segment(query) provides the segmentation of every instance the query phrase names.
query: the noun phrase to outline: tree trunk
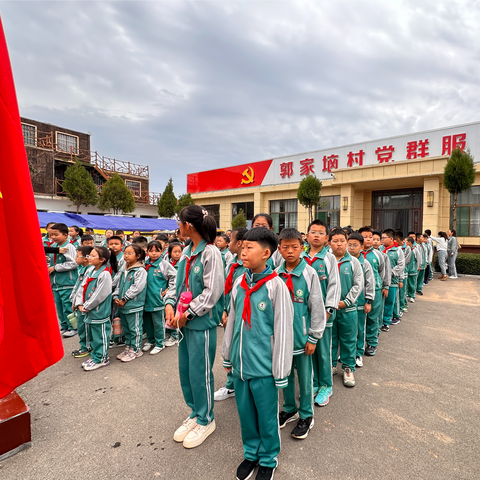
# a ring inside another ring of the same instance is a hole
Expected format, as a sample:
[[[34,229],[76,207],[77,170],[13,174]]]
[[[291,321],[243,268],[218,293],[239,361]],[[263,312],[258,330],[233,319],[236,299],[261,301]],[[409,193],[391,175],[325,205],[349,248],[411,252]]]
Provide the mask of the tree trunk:
[[[453,228],[456,232],[457,228],[457,192],[454,193],[453,210]]]

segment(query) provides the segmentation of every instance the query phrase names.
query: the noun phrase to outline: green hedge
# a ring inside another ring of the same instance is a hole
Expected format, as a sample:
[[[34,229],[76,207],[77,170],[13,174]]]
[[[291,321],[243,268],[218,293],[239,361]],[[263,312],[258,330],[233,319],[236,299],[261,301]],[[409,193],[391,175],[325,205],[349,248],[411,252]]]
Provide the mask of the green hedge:
[[[480,254],[468,253],[459,253],[456,260],[456,265],[457,273],[461,274],[476,275],[480,275]],[[435,271],[440,272],[440,269],[438,261],[438,256],[439,255],[435,254]],[[447,269],[447,274],[449,273]],[[447,260],[448,263],[448,257]]]

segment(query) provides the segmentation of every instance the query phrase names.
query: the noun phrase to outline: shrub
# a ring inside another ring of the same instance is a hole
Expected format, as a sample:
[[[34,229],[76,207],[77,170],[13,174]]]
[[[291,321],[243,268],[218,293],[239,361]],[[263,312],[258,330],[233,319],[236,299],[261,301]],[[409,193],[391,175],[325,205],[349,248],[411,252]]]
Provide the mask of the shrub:
[[[461,274],[474,275],[480,275],[480,254],[468,253],[459,253],[456,260],[456,265],[457,273]],[[434,263],[435,267],[435,271],[439,272],[440,270],[438,260],[438,256],[439,255],[435,254]]]

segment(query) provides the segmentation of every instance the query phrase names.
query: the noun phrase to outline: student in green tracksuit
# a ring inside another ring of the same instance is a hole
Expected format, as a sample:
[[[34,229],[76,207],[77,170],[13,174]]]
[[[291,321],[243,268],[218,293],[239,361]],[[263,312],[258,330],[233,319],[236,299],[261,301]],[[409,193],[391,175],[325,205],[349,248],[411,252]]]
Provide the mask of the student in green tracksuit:
[[[400,272],[399,279],[399,283],[398,292],[394,302],[393,315],[392,321],[396,324],[400,321],[403,314],[403,298],[405,294],[406,284],[405,268],[406,264],[405,253],[405,244],[404,239],[403,232],[399,230],[394,230],[394,240],[397,246],[401,251],[403,255],[404,259],[404,267],[402,272]]]
[[[90,346],[86,335],[85,322],[84,323],[85,315],[77,307],[75,304],[75,297],[80,291],[80,300],[83,296],[83,291],[81,291],[80,287],[83,282],[84,278],[93,267],[90,265],[88,257],[94,248],[87,246],[77,248],[77,254],[75,260],[78,266],[77,273],[78,271],[78,278],[70,296],[70,300],[72,304],[72,308],[75,312],[77,319],[77,329],[79,337],[79,342],[80,348],[71,352],[75,358],[81,358],[90,355]],[[82,303],[78,303],[79,306]]]
[[[422,259],[422,254],[415,241],[415,237],[410,236],[406,238],[406,243],[411,247],[411,253],[410,260],[407,266],[408,279],[407,284],[407,296],[410,302],[414,304],[415,300],[417,278],[419,269],[419,265],[421,265]]]
[[[77,271],[78,266],[75,260],[76,254],[76,248],[68,241],[68,226],[62,223],[57,223],[51,226],[51,238],[55,243],[51,246],[54,248],[67,248],[66,254],[49,254],[49,270],[51,284],[57,312],[60,322],[61,334],[65,337],[70,337],[76,335],[77,330],[73,328],[68,319],[68,315],[73,314],[70,297],[78,276]]]
[[[396,324],[401,320],[397,319],[392,323],[394,304],[398,294],[398,289],[402,287],[403,283],[400,279],[403,274],[405,266],[405,259],[402,251],[396,244],[394,240],[394,229],[385,229],[382,234],[382,252],[387,255],[390,262],[391,270],[391,282],[388,295],[385,301],[383,316],[383,324],[380,331],[388,332],[390,325]]]
[[[232,288],[237,278],[243,275],[247,269],[243,265],[241,258],[241,254],[244,236],[248,231],[246,228],[240,227],[233,230],[230,238],[229,249],[233,256],[231,262],[227,266],[225,272],[226,279],[225,284],[225,302],[224,311],[222,317],[222,323],[225,328],[228,321],[228,316],[230,309],[230,297]],[[222,387],[214,393],[214,401],[221,401],[235,396],[233,376],[231,372],[227,372],[227,380],[226,385]]]
[[[221,254],[223,263],[225,269],[231,262],[233,256],[229,249],[230,238],[225,234],[220,234],[215,238],[215,243]]]
[[[395,232],[396,237],[396,241],[402,250],[405,258],[405,265],[402,280],[403,287],[399,291],[399,305],[400,313],[408,311],[407,293],[408,277],[408,265],[410,262],[412,253],[411,248],[407,243],[404,237],[402,232],[399,230]]]
[[[85,316],[85,324],[88,340],[92,349],[91,354],[91,358],[81,364],[85,371],[91,371],[110,365],[108,354],[111,325],[110,321],[112,301],[112,277],[110,271],[116,272],[117,267],[114,254],[104,247],[97,247],[89,254],[89,262],[94,268],[90,269],[84,279],[80,288],[81,304],[78,308]]]
[[[231,294],[230,311],[222,348],[225,369],[233,371],[236,403],[241,425],[244,459],[237,469],[237,479],[243,480],[250,477],[257,466],[260,465],[256,479],[267,480],[272,479],[278,462],[277,457],[280,451],[280,438],[278,412],[278,389],[287,387],[293,356],[293,309],[291,297],[286,285],[267,264],[267,260],[276,249],[278,240],[274,232],[266,228],[253,228],[245,235],[242,253],[243,265],[249,270],[235,281]]]
[[[69,238],[70,244],[72,244],[76,250],[78,248],[81,246],[81,238],[83,235],[83,229],[82,229],[77,226],[73,226],[69,228]]]
[[[130,362],[143,355],[141,350],[142,336],[143,312],[145,304],[147,277],[147,273],[144,267],[145,251],[139,246],[135,244],[126,247],[124,253],[125,266],[113,295],[114,302],[118,310],[126,342],[125,350],[116,357],[123,362]]]
[[[362,234],[354,231],[348,238],[347,248],[350,255],[358,260],[362,266],[364,277],[364,288],[360,294],[357,301],[357,325],[356,364],[357,367],[363,367],[363,356],[365,351],[366,327],[366,319],[367,315],[371,310],[371,306],[375,296],[375,278],[372,266],[361,252],[364,245],[364,238]]]
[[[416,233],[416,241],[417,247],[422,256],[422,261],[418,265],[419,268],[417,276],[416,294],[423,296],[423,287],[424,283],[425,271],[427,259],[427,250],[424,244],[424,236],[420,233]]]
[[[385,261],[386,256],[373,246],[374,238],[374,232],[371,226],[366,226],[359,229],[359,233],[363,236],[364,240],[363,249],[361,253],[371,266],[375,277],[375,295],[369,312],[367,313],[365,331],[365,338],[366,344],[365,351],[365,355],[370,356],[374,356],[377,350],[378,344],[378,334],[381,322],[383,322],[383,315],[384,299],[387,297],[391,279],[390,270],[390,263]],[[375,237],[379,246],[381,242],[381,232],[375,232]]]
[[[147,272],[147,285],[145,307],[143,315],[144,326],[147,336],[147,340],[142,349],[143,353],[150,351],[151,356],[157,354],[164,349],[165,330],[164,319],[165,302],[169,299],[173,299],[175,303],[175,287],[177,272],[171,264],[161,258],[162,254],[162,245],[157,241],[153,241],[148,244],[147,251],[149,258],[145,265],[145,269]]]
[[[292,228],[284,228],[279,235],[279,249],[285,262],[275,271],[286,284],[292,299],[294,313],[293,322],[294,336],[293,361],[287,385],[283,392],[284,399],[283,408],[279,415],[280,428],[299,418],[297,424],[291,433],[292,438],[305,439],[314,424],[313,413],[313,372],[312,357],[318,341],[322,336],[325,329],[326,317],[322,294],[319,279],[316,271],[302,258],[303,246],[303,239],[300,232]],[[298,409],[295,394],[295,372],[296,370],[300,391],[300,404]]]
[[[364,277],[362,267],[358,260],[350,255],[347,251],[347,235],[343,229],[335,228],[329,232],[329,244],[333,254],[337,260],[341,289],[341,295],[337,313],[334,320],[332,330],[332,366],[333,374],[337,374],[337,360],[338,350],[340,346],[340,359],[343,370],[343,382],[345,387],[355,387],[354,373],[356,365],[356,347],[358,326],[357,313],[357,301],[364,287]]]
[[[183,248],[182,244],[178,242],[173,242],[169,244],[168,248],[168,252],[165,258],[164,259],[170,263],[175,269],[176,270],[178,270],[178,263],[180,259],[182,254]]]
[[[181,387],[186,404],[191,410],[190,415],[175,432],[174,441],[183,442],[184,448],[192,448],[202,444],[205,440],[216,428],[213,409],[214,379],[212,369],[216,351],[217,327],[221,321],[224,305],[223,295],[225,279],[222,259],[218,248],[213,245],[216,235],[216,222],[202,206],[191,205],[182,209],[179,215],[181,235],[190,237],[191,242],[185,249],[179,262],[176,285],[176,298],[179,303],[182,292],[191,292],[193,298],[187,310],[181,314],[174,314],[172,299],[168,299],[165,312],[167,325],[180,329],[182,338],[178,348],[178,361]]]
[[[302,254],[306,262],[316,271],[319,278],[324,306],[326,311],[326,327],[322,336],[318,342],[312,358],[314,377],[314,387],[315,405],[323,407],[327,405],[333,392],[332,361],[331,355],[332,347],[332,326],[340,299],[340,282],[336,259],[330,251],[328,243],[328,226],[321,220],[313,220],[308,228],[306,238],[308,242],[308,249]]]

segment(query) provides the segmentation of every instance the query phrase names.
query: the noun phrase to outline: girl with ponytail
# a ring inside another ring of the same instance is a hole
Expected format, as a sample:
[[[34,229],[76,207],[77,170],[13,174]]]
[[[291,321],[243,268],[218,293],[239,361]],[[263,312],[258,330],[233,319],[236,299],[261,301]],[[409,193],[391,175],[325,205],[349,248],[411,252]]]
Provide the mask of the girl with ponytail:
[[[183,237],[189,237],[192,241],[184,250],[179,262],[176,285],[176,298],[178,303],[182,293],[190,292],[192,297],[189,307],[181,314],[174,312],[174,299],[166,300],[165,313],[167,324],[180,330],[183,337],[179,344],[178,359],[181,386],[185,401],[191,411],[190,415],[176,431],[173,440],[180,442],[187,448],[192,448],[201,444],[216,429],[213,411],[214,379],[212,369],[216,351],[217,327],[221,320],[223,311],[224,271],[220,252],[213,244],[216,237],[216,222],[202,206],[190,205],[180,211],[180,232]]]

